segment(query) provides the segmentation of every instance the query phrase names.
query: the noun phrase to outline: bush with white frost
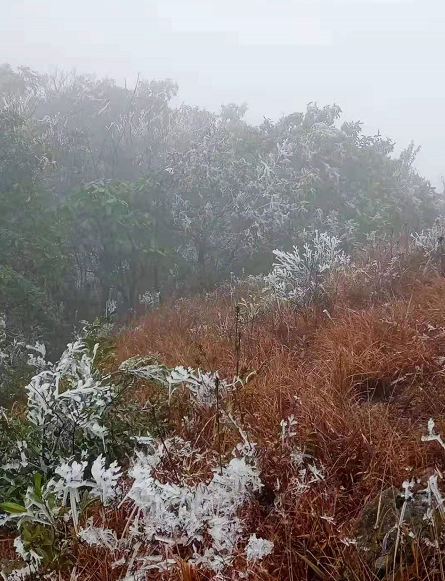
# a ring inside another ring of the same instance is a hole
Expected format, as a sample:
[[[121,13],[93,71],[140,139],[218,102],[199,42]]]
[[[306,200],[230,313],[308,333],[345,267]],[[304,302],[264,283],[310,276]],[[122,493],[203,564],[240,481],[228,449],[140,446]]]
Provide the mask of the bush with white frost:
[[[316,231],[311,242],[305,243],[302,249],[294,246],[292,253],[279,250],[274,251],[276,259],[271,273],[265,277],[266,287],[273,292],[278,299],[290,301],[302,307],[311,303],[325,292],[324,283],[328,274],[346,266],[349,262],[349,258],[341,248],[341,241],[334,236]]]
[[[254,454],[255,444],[250,442],[231,413],[226,418],[240,433],[244,442],[234,448],[232,460],[213,465],[213,476],[196,482],[188,482],[185,471],[176,469],[182,460],[190,465],[204,457],[192,445],[176,436],[163,440],[150,435],[132,437],[133,449],[128,470],[108,458],[109,431],[104,421],[104,413],[118,395],[119,381],[130,382],[141,378],[159,383],[170,396],[181,384],[189,391],[192,405],[206,408],[227,397],[235,384],[220,379],[218,374],[179,366],[170,369],[152,360],[134,358],[121,365],[116,385],[102,375],[94,363],[100,346],[88,347],[86,341],[80,339],[70,344],[55,365],[44,361],[44,348],[37,344],[35,351],[39,355],[36,367],[38,371],[27,387],[27,427],[21,438],[2,451],[0,482],[14,483],[20,477],[28,484],[20,501],[7,501],[0,505],[0,526],[16,524],[19,534],[15,543],[17,554],[27,567],[8,573],[5,579],[26,578],[56,559],[61,560],[70,546],[69,528],[73,536],[94,547],[138,553],[140,546],[152,545],[151,554],[138,557],[138,566],[130,560],[127,576],[154,568],[164,570],[176,563],[166,556],[163,547],[181,546],[188,549],[190,564],[220,573],[231,564],[246,533],[239,512],[263,487]],[[119,541],[114,530],[93,525],[91,519],[86,520],[86,509],[93,503],[98,503],[103,517],[108,507],[123,506],[128,515],[124,533]],[[258,539],[256,545],[250,542],[250,555],[270,553],[268,542]],[[12,434],[13,420],[2,410],[2,421]],[[43,538],[44,545],[35,547],[30,538]],[[172,465],[172,456],[179,459]]]
[[[436,256],[439,252],[443,252],[443,245],[445,233],[445,217],[439,216],[431,227],[418,233],[412,234],[412,239],[414,246],[430,258]]]
[[[106,449],[105,437],[108,429],[101,423],[105,409],[113,401],[114,387],[100,377],[94,368],[94,361],[97,351],[97,346],[89,354],[87,346],[81,339],[69,344],[58,362],[34,376],[27,387],[28,399],[28,419],[37,429],[42,439],[42,445],[46,451],[43,459],[45,463],[52,462],[56,452],[59,457],[62,451],[73,454],[76,435],[100,440]]]
[[[120,367],[120,371],[135,377],[147,380],[159,382],[168,388],[169,400],[177,388],[182,385],[187,388],[193,401],[199,405],[210,406],[216,404],[218,398],[224,399],[234,387],[236,379],[230,384],[226,381],[220,379],[217,372],[207,372],[179,366],[170,369],[163,365],[151,361],[147,364],[143,358],[135,357],[124,362]]]
[[[125,498],[132,502],[132,535],[141,535],[147,539],[155,538],[166,543],[187,546],[194,544],[197,548],[207,534],[213,543],[202,552],[196,551],[192,561],[214,570],[219,570],[230,564],[239,537],[242,530],[242,523],[237,514],[237,510],[256,492],[262,488],[259,472],[255,467],[249,465],[244,458],[233,458],[228,465],[214,471],[213,477],[209,483],[202,482],[196,485],[187,485],[174,482],[162,483],[154,476],[154,469],[165,455],[159,449],[153,454],[139,453],[129,473],[133,483]],[[170,446],[166,441],[166,450]]]

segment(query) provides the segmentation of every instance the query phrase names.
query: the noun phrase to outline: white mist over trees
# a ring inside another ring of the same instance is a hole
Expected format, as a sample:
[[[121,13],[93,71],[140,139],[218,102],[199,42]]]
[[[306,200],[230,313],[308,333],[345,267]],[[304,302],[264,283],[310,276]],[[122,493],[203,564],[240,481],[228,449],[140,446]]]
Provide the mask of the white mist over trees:
[[[244,122],[245,105],[224,104],[218,114],[185,105],[177,107],[171,104],[177,90],[175,82],[138,80],[134,87],[121,87],[112,80],[61,72],[49,77],[24,67],[15,70],[4,64],[0,69],[0,308],[8,316],[8,326],[29,335],[69,333],[74,322],[103,313],[107,301],[115,301],[122,314],[138,308],[141,295],[206,291],[232,274],[268,272],[272,263],[274,248],[291,249],[308,232],[321,230],[339,238],[346,249],[374,230],[389,236],[404,229],[419,231],[430,224],[442,209],[442,196],[412,168],[416,150],[412,144],[398,157],[393,156],[393,143],[380,135],[364,136],[359,122],[338,123],[340,106],[309,104],[306,111],[289,114],[275,123],[267,119],[257,127]]]

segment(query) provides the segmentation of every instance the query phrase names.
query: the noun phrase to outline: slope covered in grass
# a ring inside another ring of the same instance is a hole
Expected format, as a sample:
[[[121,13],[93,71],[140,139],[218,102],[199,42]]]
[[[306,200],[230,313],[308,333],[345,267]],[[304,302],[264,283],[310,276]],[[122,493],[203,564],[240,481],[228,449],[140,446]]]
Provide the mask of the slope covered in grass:
[[[69,506],[54,516],[54,530],[61,535],[57,518],[64,514],[64,536],[45,563],[56,579],[100,580],[191,579],[355,579],[444,579],[442,473],[445,466],[445,447],[439,435],[445,431],[445,279],[415,253],[394,257],[369,250],[325,284],[328,292],[305,308],[267,297],[250,281],[230,286],[204,298],[185,299],[162,305],[114,336],[115,346],[101,340],[98,355],[81,357],[93,378],[93,361],[106,381],[121,382],[118,408],[116,391],[110,391],[112,416],[97,416],[105,447],[103,464],[76,449],[47,483],[44,478],[42,497],[49,503],[50,493]],[[0,558],[15,559],[12,530],[6,522],[0,542]],[[79,501],[73,500],[65,473],[86,458],[78,483]],[[32,544],[25,540],[28,562]],[[113,473],[110,462],[120,462]],[[85,429],[91,430],[91,416]]]
[[[253,370],[258,372],[223,405],[237,415],[249,440],[257,444],[258,459],[265,488],[247,518],[253,518],[256,532],[274,542],[274,553],[263,564],[260,576],[275,578],[350,578],[371,579],[382,575],[382,566],[393,568],[390,558],[376,562],[385,553],[381,544],[395,522],[404,499],[394,499],[393,522],[380,530],[379,519],[365,525],[362,511],[392,486],[401,490],[404,481],[414,479],[419,491],[431,475],[444,468],[445,452],[437,442],[423,442],[429,418],[435,418],[437,432],[445,427],[445,281],[438,277],[416,282],[411,279],[397,289],[398,297],[357,308],[354,302],[337,303],[332,313],[312,310],[299,314],[286,307],[255,315],[250,321],[237,323],[237,300],[223,297],[205,301],[193,300],[151,314],[118,339],[118,355],[122,360],[137,353],[156,353],[170,364],[217,369],[222,377],[235,376],[237,368],[246,373]],[[182,417],[191,411],[180,406],[172,413],[176,431],[203,449],[230,453],[240,436],[229,422],[218,426],[216,409],[207,410],[184,429]],[[400,546],[396,567],[403,567],[398,578],[409,579],[433,578],[441,560],[440,551],[435,552],[435,565],[430,562],[431,550],[419,539]],[[300,460],[306,453],[319,466],[323,476],[306,487],[300,476]],[[366,552],[351,547],[347,539],[356,539],[362,527],[372,540]],[[426,568],[422,554],[428,552]]]

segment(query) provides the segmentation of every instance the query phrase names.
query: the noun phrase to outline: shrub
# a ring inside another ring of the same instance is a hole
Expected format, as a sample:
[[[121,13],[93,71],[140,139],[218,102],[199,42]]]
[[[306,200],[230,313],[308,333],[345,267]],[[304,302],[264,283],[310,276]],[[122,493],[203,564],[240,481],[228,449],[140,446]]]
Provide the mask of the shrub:
[[[292,252],[287,252],[275,250],[276,261],[271,272],[266,278],[266,284],[278,299],[290,301],[299,307],[303,308],[322,299],[328,293],[325,284],[328,274],[346,266],[349,262],[349,257],[340,249],[341,241],[334,236],[316,231],[312,242],[304,244],[302,251],[295,245]]]

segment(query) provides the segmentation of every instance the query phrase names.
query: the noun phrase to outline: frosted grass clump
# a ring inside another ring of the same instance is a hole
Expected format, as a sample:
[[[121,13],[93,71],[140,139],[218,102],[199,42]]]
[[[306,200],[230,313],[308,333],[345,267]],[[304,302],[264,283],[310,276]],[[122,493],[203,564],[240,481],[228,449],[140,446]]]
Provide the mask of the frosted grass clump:
[[[1,573],[3,581],[24,581],[28,579],[32,579],[37,572],[39,567],[35,564],[30,564],[23,567],[13,570],[10,574]]]
[[[282,419],[280,423],[281,431],[281,439],[283,446],[288,438],[290,439],[297,435],[294,429],[296,427],[297,423],[294,416],[290,415],[286,420]]]
[[[38,555],[32,548],[28,551],[26,549],[22,540],[19,536],[14,539],[14,547],[17,553],[24,561],[30,565],[39,566],[43,556]]]
[[[291,483],[293,490],[296,495],[302,494],[309,490],[314,485],[316,485],[325,480],[326,477],[325,468],[321,463],[317,466],[316,460],[310,455],[305,453],[297,446],[292,449],[290,456],[291,462],[298,475],[292,478]]]
[[[191,368],[185,368],[181,366],[177,366],[171,372],[167,380],[172,385],[184,384],[188,389],[192,397],[197,404],[205,406],[213,406],[218,398],[224,399],[233,386],[229,384],[224,380],[220,380],[218,372],[206,372],[199,370],[195,370]]]
[[[78,506],[80,502],[80,488],[88,489],[91,495],[100,499],[102,505],[106,506],[120,494],[120,489],[118,485],[118,481],[122,475],[120,468],[116,462],[111,463],[108,469],[105,466],[105,459],[100,455],[93,463],[91,468],[92,480],[86,479],[84,474],[88,463],[85,461],[80,462],[72,461],[71,463],[62,461],[59,466],[56,467],[55,472],[56,477],[50,480],[47,487],[61,500],[64,506],[69,499],[69,501],[73,523],[77,528],[79,516]]]
[[[61,498],[64,505],[69,498],[72,519],[75,527],[77,527],[79,514],[78,509],[78,505],[80,501],[80,488],[86,486],[84,479],[84,472],[88,462],[78,462],[74,461],[70,464],[64,462],[54,470],[59,477],[58,481],[53,479],[50,483],[50,488],[52,488],[55,494]]]
[[[160,297],[160,292],[153,292],[147,291],[139,295],[139,302],[145,307],[146,311],[150,311],[156,308],[160,305],[161,295]]]
[[[108,549],[112,551],[116,549],[118,544],[118,540],[115,532],[110,529],[106,529],[99,527],[95,527],[90,525],[83,529],[78,532],[78,536],[85,542],[90,546],[95,547],[100,547]]]
[[[430,418],[428,422],[428,435],[424,436],[420,439],[424,442],[429,441],[436,441],[444,448],[445,448],[445,444],[440,434],[436,434],[434,431],[435,423],[433,419],[434,418]]]
[[[119,495],[120,491],[117,484],[122,474],[117,461],[111,463],[108,469],[105,466],[105,458],[100,454],[93,463],[91,468],[92,482],[87,483],[91,488],[91,493],[95,496],[99,497],[103,506],[107,505]]]

